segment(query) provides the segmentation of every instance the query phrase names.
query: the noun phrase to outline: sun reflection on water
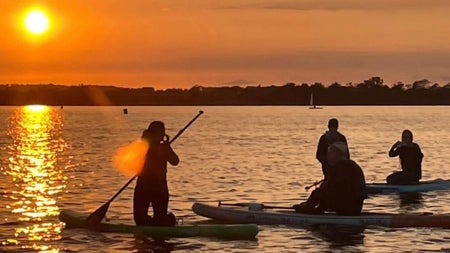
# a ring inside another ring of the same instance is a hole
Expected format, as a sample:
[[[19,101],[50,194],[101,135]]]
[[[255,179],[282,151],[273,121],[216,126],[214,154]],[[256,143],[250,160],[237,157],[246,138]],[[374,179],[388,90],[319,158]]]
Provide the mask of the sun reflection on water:
[[[18,108],[15,113],[9,121],[8,134],[12,141],[8,149],[10,155],[7,168],[3,172],[10,177],[8,189],[4,194],[8,201],[6,207],[22,225],[15,228],[15,238],[11,238],[1,244],[16,244],[24,248],[28,248],[42,252],[57,252],[58,249],[53,248],[49,242],[59,240],[63,224],[56,220],[60,210],[57,205],[58,194],[65,188],[67,179],[63,174],[62,166],[58,166],[58,155],[65,149],[65,144],[62,138],[62,119],[56,110],[46,106],[38,105],[31,105]]]

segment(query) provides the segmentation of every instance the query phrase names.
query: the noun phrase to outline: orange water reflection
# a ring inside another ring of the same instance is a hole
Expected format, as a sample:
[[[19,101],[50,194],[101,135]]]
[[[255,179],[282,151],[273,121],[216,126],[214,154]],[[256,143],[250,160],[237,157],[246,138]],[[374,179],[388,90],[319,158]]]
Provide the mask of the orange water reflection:
[[[65,144],[62,138],[62,119],[57,110],[41,105],[32,105],[18,108],[9,121],[8,134],[12,140],[9,150],[10,154],[9,163],[6,174],[10,176],[10,183],[7,196],[9,200],[6,206],[11,212],[13,217],[23,225],[15,227],[15,238],[8,239],[8,244],[14,243],[23,248],[28,248],[44,252],[55,252],[59,250],[52,247],[50,242],[60,239],[60,235],[63,224],[56,219],[59,212],[57,204],[57,195],[65,188],[67,179],[63,174],[62,166],[58,165],[58,155],[65,149]]]

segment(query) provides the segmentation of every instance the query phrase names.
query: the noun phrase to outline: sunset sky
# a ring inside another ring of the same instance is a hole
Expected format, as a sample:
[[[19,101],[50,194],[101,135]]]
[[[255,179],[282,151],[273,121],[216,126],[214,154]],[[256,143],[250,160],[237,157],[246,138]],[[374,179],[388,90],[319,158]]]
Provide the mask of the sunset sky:
[[[224,85],[242,85],[298,83],[319,81],[328,84],[334,81],[344,83],[361,81],[372,76],[382,76],[388,84],[398,81],[410,82],[424,78],[443,84],[450,83],[450,0],[249,0],[245,1],[233,0],[222,1],[206,0],[81,0],[72,1],[52,0],[44,1],[6,0],[0,2],[0,26],[1,30],[0,53],[0,83],[109,84],[130,87],[152,86],[156,88]],[[24,27],[24,18],[27,12],[34,9],[41,9],[49,18],[49,29],[40,35],[31,34]]]

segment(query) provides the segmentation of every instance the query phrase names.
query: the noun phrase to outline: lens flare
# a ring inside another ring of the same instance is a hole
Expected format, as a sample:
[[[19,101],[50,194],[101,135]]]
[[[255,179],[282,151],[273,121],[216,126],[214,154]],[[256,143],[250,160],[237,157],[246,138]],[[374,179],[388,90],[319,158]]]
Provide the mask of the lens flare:
[[[144,140],[137,140],[132,143],[117,149],[113,157],[113,164],[115,168],[128,175],[133,176],[138,174],[142,171],[145,161],[146,154],[149,148],[149,143]]]

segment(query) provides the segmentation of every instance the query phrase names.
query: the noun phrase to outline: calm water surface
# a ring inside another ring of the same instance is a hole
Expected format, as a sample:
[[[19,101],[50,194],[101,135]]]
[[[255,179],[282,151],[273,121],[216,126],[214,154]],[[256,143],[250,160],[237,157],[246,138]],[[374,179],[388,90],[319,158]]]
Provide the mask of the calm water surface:
[[[69,107],[61,108],[31,107],[1,107],[0,112],[0,173],[0,252],[157,252],[180,251],[231,252],[311,252],[328,251],[357,252],[450,251],[450,231],[443,229],[415,228],[395,229],[374,227],[362,228],[348,228],[325,226],[300,227],[262,226],[257,241],[228,241],[204,238],[172,239],[162,242],[127,234],[98,233],[80,229],[66,230],[57,217],[61,209],[69,209],[84,212],[94,211],[118,190],[130,177],[112,168],[112,156],[117,148],[138,139],[151,120],[162,120],[166,122],[167,132],[173,136],[201,109],[206,113],[172,145],[182,160],[178,167],[170,167],[168,175],[171,194],[170,210],[183,220],[184,224],[201,223],[207,220],[193,214],[190,208],[193,202],[198,201],[216,204],[218,200],[233,202],[255,201],[279,205],[293,205],[309,196],[304,187],[321,178],[321,169],[315,158],[315,150],[318,138],[326,129],[327,120],[331,117],[340,118],[341,131],[347,136],[352,157],[364,170],[367,182],[383,182],[387,175],[398,168],[398,160],[387,158],[387,152],[391,145],[400,138],[401,131],[405,128],[411,129],[425,156],[423,167],[424,180],[438,178],[450,178],[448,164],[450,145],[450,115],[448,107],[327,107],[322,110],[310,110],[305,107],[128,107],[129,115],[123,115],[121,107]],[[365,201],[364,211],[406,213],[449,213],[450,190],[403,196],[396,194],[372,197]],[[132,186],[110,206],[107,217],[111,223],[132,223]]]

